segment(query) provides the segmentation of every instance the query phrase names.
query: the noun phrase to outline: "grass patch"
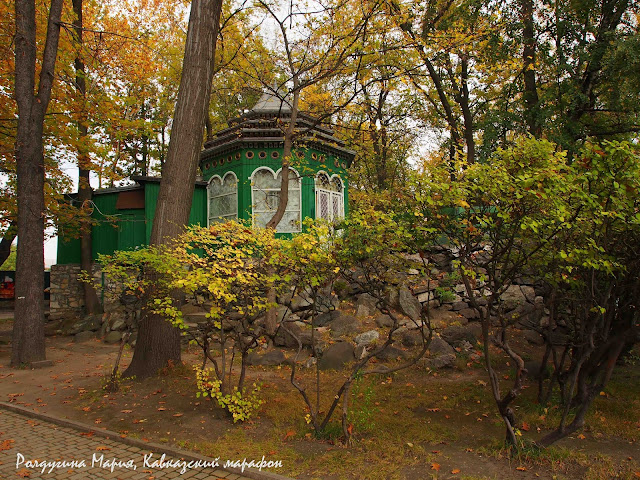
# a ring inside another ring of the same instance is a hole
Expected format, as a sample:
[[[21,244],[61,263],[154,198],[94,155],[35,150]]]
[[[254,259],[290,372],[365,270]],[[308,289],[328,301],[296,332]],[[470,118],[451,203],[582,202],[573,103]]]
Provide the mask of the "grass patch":
[[[352,446],[342,447],[341,404],[323,435],[317,436],[305,419],[308,412],[301,395],[290,385],[288,368],[262,367],[249,369],[249,381],[263,385],[259,396],[265,401],[256,418],[242,424],[235,424],[210,402],[195,398],[195,377],[189,365],[169,369],[151,381],[125,383],[125,388],[107,398],[101,390],[88,389],[80,398],[96,417],[112,418],[111,428],[141,438],[158,439],[223,460],[262,459],[283,461],[283,469],[273,472],[305,480],[355,478],[386,479],[447,478],[450,469],[461,466],[463,471],[454,478],[480,479],[483,471],[464,471],[463,461],[473,461],[478,452],[493,459],[504,467],[495,478],[508,478],[508,472],[523,464],[529,472],[550,472],[558,478],[625,479],[639,469],[630,461],[618,466],[610,457],[597,457],[562,447],[553,447],[542,450],[528,443],[515,455],[503,446],[504,426],[498,417],[485,374],[472,367],[430,373],[417,367],[389,375],[372,375],[360,378],[353,383],[349,400],[349,422],[353,427]],[[622,436],[631,440],[637,437],[640,412],[640,374],[637,367],[625,366],[617,372],[604,396],[598,398],[589,417],[588,439],[572,441],[594,446],[596,432],[607,439]],[[516,416],[529,424],[530,431],[523,433],[523,439],[537,437],[536,428],[546,429],[555,424],[557,410],[545,410],[535,403],[536,388],[532,384],[516,401]],[[321,413],[326,412],[345,377],[345,372],[321,372]],[[297,377],[308,389],[309,396],[315,404],[315,370],[301,369]],[[495,359],[501,377],[511,372],[503,359]],[[452,463],[439,473],[431,470],[431,462]],[[457,456],[450,459],[452,448]],[[601,416],[607,421],[598,423]]]
[[[613,435],[628,441],[640,441],[640,369],[632,365],[625,365],[615,370],[611,380],[604,391],[594,401],[585,418],[586,424],[585,431],[598,436],[609,436]],[[533,385],[524,391],[521,397],[517,402],[519,407],[517,411],[519,420],[525,422],[533,429],[552,430],[559,424],[561,413],[557,402],[557,398],[553,398],[548,407],[542,406],[536,402],[537,388]]]

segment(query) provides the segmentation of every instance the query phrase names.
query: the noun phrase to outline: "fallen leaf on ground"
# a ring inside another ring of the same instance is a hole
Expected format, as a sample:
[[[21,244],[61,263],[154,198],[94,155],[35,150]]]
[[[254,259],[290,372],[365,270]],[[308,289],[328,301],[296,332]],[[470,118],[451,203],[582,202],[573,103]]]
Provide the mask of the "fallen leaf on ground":
[[[96,450],[99,451],[106,451],[110,450],[110,448],[105,446],[100,446],[96,447]]]
[[[529,431],[530,427],[529,424],[523,421],[521,428],[524,431]]]
[[[124,409],[126,410],[121,410],[121,413],[132,413],[132,410]]]
[[[183,413],[177,413],[172,416],[176,417],[180,417],[183,416]]]
[[[431,465],[431,469],[437,471],[439,471],[441,467],[439,463],[433,462]]]
[[[459,469],[454,469],[450,472],[453,474],[456,474],[460,473],[461,470]]]
[[[21,469],[16,472],[19,477],[25,478],[30,477],[31,473],[28,469],[24,468],[22,469]]]
[[[521,471],[526,471],[526,468],[522,466],[518,466],[520,467],[516,467],[516,470]]]
[[[288,439],[293,437],[295,436],[295,432],[293,431],[287,431],[284,437],[283,436],[283,441],[287,441]]]
[[[12,440],[8,439],[10,440],[5,440],[1,442],[0,443],[0,451],[7,450],[11,449],[14,442],[14,440]]]

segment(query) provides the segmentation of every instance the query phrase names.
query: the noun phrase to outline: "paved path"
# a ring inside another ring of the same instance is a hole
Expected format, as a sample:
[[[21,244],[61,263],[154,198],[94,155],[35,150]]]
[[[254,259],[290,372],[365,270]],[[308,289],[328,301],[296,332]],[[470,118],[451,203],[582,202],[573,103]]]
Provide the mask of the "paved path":
[[[86,480],[90,479],[129,480],[181,479],[202,480],[206,479],[249,480],[249,478],[211,466],[196,466],[187,469],[181,475],[181,465],[162,468],[159,463],[152,463],[161,460],[162,454],[140,446],[134,446],[113,438],[109,438],[84,430],[62,426],[37,418],[31,418],[20,413],[0,408],[0,479],[41,478],[60,480]],[[164,456],[165,466],[172,462],[181,461],[178,457]],[[52,465],[56,462],[76,460],[76,465]],[[180,462],[194,461],[205,458],[191,454],[189,459]],[[37,468],[26,462],[37,462],[41,466]],[[42,462],[49,463],[42,474]],[[145,455],[150,456],[145,466]],[[268,474],[262,478],[276,477]],[[254,479],[260,476],[249,475]]]

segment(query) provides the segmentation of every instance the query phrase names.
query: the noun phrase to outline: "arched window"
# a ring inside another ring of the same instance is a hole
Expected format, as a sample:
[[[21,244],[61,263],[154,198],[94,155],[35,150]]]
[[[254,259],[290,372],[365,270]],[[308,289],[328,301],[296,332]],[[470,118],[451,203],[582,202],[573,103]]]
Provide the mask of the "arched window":
[[[227,172],[222,180],[217,174],[211,178],[207,187],[208,205],[208,223],[210,224],[238,219],[237,178],[233,172]]]
[[[344,187],[342,181],[339,176],[335,175],[330,178],[325,172],[319,172],[315,179],[316,205],[316,218],[321,218],[330,221],[335,221],[344,218]]]
[[[264,228],[275,213],[279,204],[281,181],[281,170],[276,174],[267,167],[261,167],[253,172],[251,176],[253,215],[255,225]],[[283,217],[275,230],[280,233],[292,233],[301,231],[301,185],[299,176],[296,171],[290,168],[289,173],[288,202]]]

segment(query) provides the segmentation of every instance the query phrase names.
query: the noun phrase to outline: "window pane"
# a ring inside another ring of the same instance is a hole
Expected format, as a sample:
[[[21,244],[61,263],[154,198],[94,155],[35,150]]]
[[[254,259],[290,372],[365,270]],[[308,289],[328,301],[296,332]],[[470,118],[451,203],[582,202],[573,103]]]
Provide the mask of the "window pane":
[[[229,213],[230,209],[230,196],[226,195],[218,198],[219,204],[219,211],[218,215],[226,215]]]
[[[332,193],[332,219],[337,220],[343,217],[343,198],[341,194],[337,193]]]
[[[264,227],[273,216],[279,205],[280,191],[281,171],[275,179],[269,170],[260,169],[254,173],[252,190],[253,194],[253,202],[254,224],[260,227]],[[300,179],[294,171],[289,170],[289,193],[286,211],[284,216],[277,228],[277,232],[296,232],[300,231]]]
[[[289,190],[294,189],[299,189],[300,187],[300,182],[299,178],[295,172],[291,170],[289,170]],[[281,178],[281,175],[279,175],[279,178]]]
[[[272,218],[273,214],[269,212],[265,212],[261,213],[257,212],[254,215],[254,222],[255,226],[263,228],[265,228],[269,220]]]
[[[211,199],[210,198],[210,202],[209,213],[210,217],[217,217],[221,214],[220,203],[220,197],[216,197]]]
[[[208,188],[209,223],[216,223],[230,219],[237,218],[237,181],[234,175],[226,174],[224,182],[215,176],[210,182]]]
[[[269,210],[266,201],[267,196],[267,192],[259,190],[254,189],[253,194],[253,205],[254,211],[262,211]]]
[[[235,193],[237,185],[237,181],[234,175],[230,174],[227,174],[224,179],[224,181],[222,187],[222,193],[227,194]]]
[[[277,209],[279,202],[279,191],[254,191],[254,209],[257,211],[274,211]]]
[[[290,189],[289,193],[287,205],[286,210],[299,210],[300,208],[300,194],[299,190],[295,190],[291,191]]]
[[[319,174],[318,174],[315,181],[316,187],[325,189],[329,189],[330,182],[328,177],[325,173],[321,173]]]
[[[237,192],[235,191],[229,195],[229,209],[227,213],[227,214],[235,216],[237,219],[237,208],[238,204],[237,197]]]
[[[263,169],[254,172],[253,178],[253,182],[254,188],[260,189],[264,189],[279,188],[280,184],[279,180],[274,178],[272,174],[269,170]]]
[[[221,194],[222,192],[222,185],[221,180],[217,177],[215,177],[211,179],[211,180],[208,187],[208,191],[210,196],[216,196]]]
[[[283,233],[290,232],[296,232],[300,231],[300,211],[294,212],[285,212],[284,216],[278,225],[276,230]]]
[[[329,193],[325,191],[317,191],[317,207],[316,218],[320,218],[328,220],[330,219],[329,214]]]

